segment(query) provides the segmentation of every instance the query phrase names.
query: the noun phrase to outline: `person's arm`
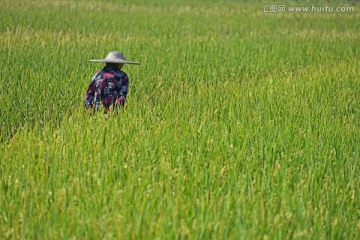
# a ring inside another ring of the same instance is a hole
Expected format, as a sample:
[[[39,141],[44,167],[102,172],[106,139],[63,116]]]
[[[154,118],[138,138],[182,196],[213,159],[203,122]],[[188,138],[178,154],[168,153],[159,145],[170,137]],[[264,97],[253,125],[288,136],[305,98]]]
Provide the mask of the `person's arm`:
[[[96,83],[96,79],[98,75],[98,74],[99,73],[95,74],[93,78],[92,78],[88,88],[86,92],[85,98],[84,100],[85,106],[87,110],[90,110],[94,108],[95,101]]]
[[[124,107],[126,99],[127,93],[128,93],[129,81],[128,77],[124,72],[124,75],[122,79],[121,84],[119,84],[118,89],[118,96],[116,102],[117,105],[122,105],[120,106]]]

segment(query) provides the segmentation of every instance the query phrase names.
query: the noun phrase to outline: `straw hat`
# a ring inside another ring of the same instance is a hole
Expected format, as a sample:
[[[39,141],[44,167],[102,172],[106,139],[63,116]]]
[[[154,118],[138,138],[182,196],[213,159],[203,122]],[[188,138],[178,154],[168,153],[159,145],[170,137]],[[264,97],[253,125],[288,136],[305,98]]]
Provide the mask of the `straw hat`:
[[[127,61],[122,53],[118,51],[111,51],[113,52],[109,52],[107,56],[103,59],[97,60],[89,60],[92,62],[99,62],[116,63],[133,64],[140,65],[140,63],[138,62]]]

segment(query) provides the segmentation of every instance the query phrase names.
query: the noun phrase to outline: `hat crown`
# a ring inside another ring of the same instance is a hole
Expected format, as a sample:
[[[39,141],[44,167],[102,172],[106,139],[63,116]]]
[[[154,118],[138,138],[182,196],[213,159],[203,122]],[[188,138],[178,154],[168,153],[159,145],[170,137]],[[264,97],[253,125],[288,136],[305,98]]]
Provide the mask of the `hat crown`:
[[[111,53],[110,51],[105,59],[112,60],[122,60],[126,61],[125,57],[124,56],[121,52],[117,51],[112,51]]]
[[[138,62],[134,62],[126,60],[126,59],[122,53],[123,52],[117,51],[111,51],[113,52],[109,52],[107,56],[103,59],[95,60],[90,60],[90,61],[95,62],[99,62],[116,63],[133,64],[140,65],[140,63]]]

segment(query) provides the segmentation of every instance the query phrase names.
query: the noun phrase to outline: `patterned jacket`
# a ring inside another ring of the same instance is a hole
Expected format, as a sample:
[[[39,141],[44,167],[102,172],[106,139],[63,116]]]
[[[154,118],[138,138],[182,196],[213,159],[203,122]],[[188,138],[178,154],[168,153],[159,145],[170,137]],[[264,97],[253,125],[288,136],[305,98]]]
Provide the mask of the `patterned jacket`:
[[[111,66],[105,66],[104,68],[94,75],[86,92],[86,95],[84,100],[86,108],[91,108],[95,107],[97,111],[100,107],[100,101],[107,110],[112,104],[116,107],[119,105],[124,106],[128,90],[129,80],[127,74],[119,69],[115,67]]]

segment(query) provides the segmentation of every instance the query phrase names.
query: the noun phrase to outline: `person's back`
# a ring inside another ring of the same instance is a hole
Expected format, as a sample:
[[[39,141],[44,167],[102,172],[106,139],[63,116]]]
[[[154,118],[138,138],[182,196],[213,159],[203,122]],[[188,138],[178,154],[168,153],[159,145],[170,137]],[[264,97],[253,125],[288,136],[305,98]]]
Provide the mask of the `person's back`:
[[[128,90],[129,84],[129,80],[127,74],[120,69],[125,65],[123,64],[140,64],[140,63],[128,61],[126,60],[121,52],[110,52],[106,58],[101,60],[91,60],[89,61],[102,62],[106,62],[106,66],[104,68],[94,75],[86,92],[85,100],[85,106],[88,111],[94,110],[94,112],[99,110],[101,106],[101,102],[104,107],[104,113],[107,113],[109,109],[115,108],[117,110],[119,105],[124,107]]]

